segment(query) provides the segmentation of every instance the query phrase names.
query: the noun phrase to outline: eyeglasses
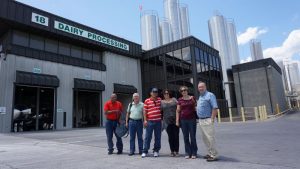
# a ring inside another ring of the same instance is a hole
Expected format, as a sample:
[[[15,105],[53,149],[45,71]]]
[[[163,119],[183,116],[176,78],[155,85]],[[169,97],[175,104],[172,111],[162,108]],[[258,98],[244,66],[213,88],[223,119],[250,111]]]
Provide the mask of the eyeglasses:
[[[187,89],[182,89],[181,92],[187,91]]]

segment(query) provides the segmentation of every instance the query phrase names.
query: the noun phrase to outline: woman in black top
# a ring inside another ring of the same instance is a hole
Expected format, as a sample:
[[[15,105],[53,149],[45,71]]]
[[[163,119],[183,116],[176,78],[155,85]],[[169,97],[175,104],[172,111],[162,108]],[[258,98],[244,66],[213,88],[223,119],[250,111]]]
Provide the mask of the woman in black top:
[[[176,126],[176,115],[177,101],[176,99],[172,97],[171,92],[167,89],[166,88],[163,92],[164,98],[161,103],[161,109],[163,113],[163,120],[166,130],[168,134],[170,148],[172,157],[179,156],[179,128],[180,127]]]

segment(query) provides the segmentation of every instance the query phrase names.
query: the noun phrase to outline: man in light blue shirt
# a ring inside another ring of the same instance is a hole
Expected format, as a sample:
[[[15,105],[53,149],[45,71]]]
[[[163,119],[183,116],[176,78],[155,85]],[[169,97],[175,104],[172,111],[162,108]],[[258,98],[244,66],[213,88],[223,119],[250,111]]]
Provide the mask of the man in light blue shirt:
[[[207,91],[205,83],[200,81],[198,84],[198,90],[200,94],[199,98],[197,102],[197,114],[199,118],[199,122],[203,140],[208,149],[208,154],[204,157],[208,162],[215,161],[217,160],[217,156],[218,154],[215,147],[215,135],[214,124],[214,120],[216,116],[218,107],[215,95],[211,92]]]

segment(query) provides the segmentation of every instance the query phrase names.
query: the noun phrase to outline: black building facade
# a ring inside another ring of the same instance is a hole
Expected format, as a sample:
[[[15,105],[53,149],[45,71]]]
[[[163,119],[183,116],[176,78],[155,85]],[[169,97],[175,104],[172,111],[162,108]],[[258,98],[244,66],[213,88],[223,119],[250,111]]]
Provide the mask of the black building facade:
[[[224,94],[222,78],[222,71],[221,62],[218,51],[194,37],[191,36],[153,49],[143,53],[142,62],[142,73],[143,95],[144,98],[148,97],[149,92],[152,87],[156,87],[161,91],[166,88],[172,91],[176,98],[180,97],[179,87],[183,85],[189,87],[189,94],[198,97],[198,92],[197,85],[199,81],[206,82],[208,90],[214,93],[218,99],[218,103],[222,113],[222,117],[227,115],[226,107],[227,106]]]

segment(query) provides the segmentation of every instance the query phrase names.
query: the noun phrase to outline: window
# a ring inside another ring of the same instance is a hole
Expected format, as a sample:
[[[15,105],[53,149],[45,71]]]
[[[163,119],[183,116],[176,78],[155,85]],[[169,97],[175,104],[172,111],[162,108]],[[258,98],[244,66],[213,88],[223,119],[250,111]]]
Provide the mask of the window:
[[[57,53],[58,47],[58,41],[53,40],[49,39],[46,39],[45,42],[45,51],[52,52],[53,53]]]
[[[41,50],[44,50],[44,38],[34,35],[30,35],[30,48]]]
[[[178,58],[178,59],[182,60],[182,58],[181,49],[174,51],[174,57]]]
[[[201,69],[202,71],[201,67],[201,63],[197,61],[196,65],[197,69],[197,73],[201,73]]]
[[[86,60],[92,61],[93,59],[93,54],[92,50],[84,49],[82,51],[82,57],[85,61]]]
[[[209,65],[212,66],[213,66],[213,57],[210,53],[208,56],[209,56]]]
[[[199,48],[195,47],[195,55],[196,61],[200,61],[200,52]]]
[[[182,50],[182,56],[184,61],[191,63],[191,55],[190,48],[188,47],[184,48]]]
[[[77,58],[81,59],[82,57],[81,48],[77,46],[72,46],[71,51],[71,56]]]
[[[59,42],[59,54],[64,55],[70,56],[70,45],[62,42]]]
[[[204,62],[205,64],[209,64],[208,60],[208,56],[206,52],[204,52]]]
[[[13,39],[12,37],[13,44],[22,46],[27,47],[29,46],[29,35],[26,33],[25,33],[18,31],[14,31],[13,34]]]

